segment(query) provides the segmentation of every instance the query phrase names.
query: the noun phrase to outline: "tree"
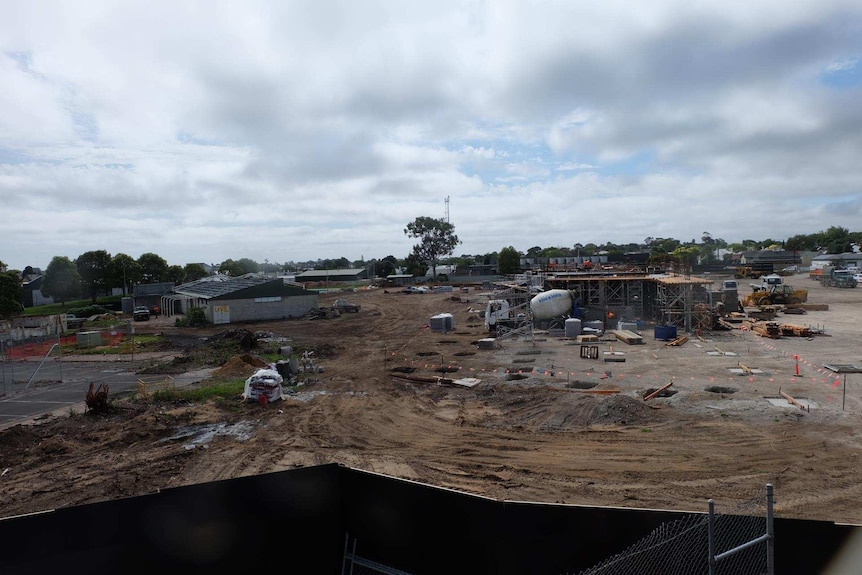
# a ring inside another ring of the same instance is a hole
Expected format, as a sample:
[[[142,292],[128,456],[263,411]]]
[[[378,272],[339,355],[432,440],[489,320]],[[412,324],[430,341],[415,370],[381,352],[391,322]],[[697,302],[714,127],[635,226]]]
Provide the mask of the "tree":
[[[852,250],[849,231],[845,228],[835,226],[831,226],[827,231],[819,233],[819,243],[821,248],[826,249],[827,253],[834,254],[838,254],[848,252]]]
[[[419,257],[416,253],[411,253],[406,257],[404,261],[405,273],[416,276],[424,276],[427,271],[427,267],[423,261]]]
[[[82,283],[82,292],[89,296],[93,304],[95,304],[97,296],[100,292],[104,292],[108,289],[111,272],[111,256],[107,251],[103,250],[87,251],[74,260]]]
[[[250,273],[256,273],[259,271],[260,267],[258,263],[248,258],[243,258],[235,260],[229,258],[220,264],[218,271],[221,273],[234,277],[241,276]]]
[[[408,237],[419,238],[420,242],[413,247],[413,253],[424,263],[432,267],[432,275],[436,277],[436,266],[440,257],[450,253],[461,242],[454,233],[454,226],[445,220],[428,217],[418,217],[412,222],[408,223],[404,231]]]
[[[228,258],[219,265],[218,270],[219,273],[233,277],[237,277],[243,275],[244,273],[243,269],[238,262],[230,258]]]
[[[21,304],[22,294],[21,281],[17,271],[7,271],[6,266],[3,262],[0,262],[0,318],[9,318],[23,310],[23,305]]]
[[[690,246],[684,247],[680,246],[673,251],[672,255],[680,264],[683,268],[689,268],[696,263],[699,252],[699,248],[696,246]]]
[[[75,264],[70,261],[68,257],[62,256],[55,256],[49,264],[42,279],[41,288],[41,292],[46,296],[51,297],[58,301],[63,305],[67,301],[80,297],[82,288],[81,279]]]
[[[393,255],[389,255],[384,258],[378,263],[377,274],[381,277],[386,277],[395,273],[398,264],[398,260]]]
[[[818,245],[814,236],[808,235],[795,235],[785,240],[785,248],[790,251],[814,251],[818,249]]]
[[[183,267],[183,280],[185,283],[196,281],[209,275],[207,272],[200,264],[194,263],[190,263]]]
[[[154,283],[167,281],[168,271],[168,265],[166,261],[155,253],[144,253],[137,259],[138,263],[141,267],[142,279],[143,283]]]
[[[242,275],[250,273],[257,273],[261,270],[259,264],[255,261],[249,258],[241,258],[236,262],[243,271]]]
[[[111,260],[110,271],[110,287],[122,286],[123,293],[124,297],[127,293],[130,285],[140,282],[142,278],[142,270],[140,264],[129,255],[120,253],[113,256]]]
[[[175,284],[182,284],[184,279],[184,270],[182,266],[176,265],[172,265],[168,267],[168,281],[172,282]]]
[[[502,275],[515,274],[519,272],[520,268],[520,254],[514,247],[509,246],[501,249],[498,258],[498,273]]]

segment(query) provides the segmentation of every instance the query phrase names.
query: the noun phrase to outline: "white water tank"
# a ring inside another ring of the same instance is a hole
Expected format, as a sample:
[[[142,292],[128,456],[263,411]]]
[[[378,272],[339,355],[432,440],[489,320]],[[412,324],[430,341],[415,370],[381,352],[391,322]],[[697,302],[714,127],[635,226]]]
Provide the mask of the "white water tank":
[[[572,299],[569,291],[562,289],[555,289],[543,292],[533,297],[530,302],[530,307],[535,319],[544,320],[572,313]]]
[[[582,323],[580,319],[574,318],[569,318],[565,320],[565,326],[564,330],[566,338],[575,338],[581,334],[582,330]]]

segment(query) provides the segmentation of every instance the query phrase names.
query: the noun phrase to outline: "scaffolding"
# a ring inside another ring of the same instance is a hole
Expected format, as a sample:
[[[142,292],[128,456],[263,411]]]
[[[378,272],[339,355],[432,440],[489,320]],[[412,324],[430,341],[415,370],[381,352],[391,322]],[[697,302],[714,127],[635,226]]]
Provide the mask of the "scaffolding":
[[[578,305],[602,314],[604,318],[615,317],[655,321],[658,325],[671,325],[679,327],[689,332],[710,329],[712,320],[710,296],[708,288],[715,281],[701,278],[672,275],[648,276],[641,274],[559,274],[548,278],[547,283],[551,288],[566,289],[570,291]]]
[[[669,276],[655,279],[656,287],[655,307],[660,325],[676,326],[688,332],[712,329],[710,293],[706,286],[713,284],[713,280],[678,276]]]
[[[533,319],[530,307],[530,302],[532,295],[528,286],[513,284],[498,284],[498,288],[488,297],[492,300],[507,300],[509,307],[508,318],[496,318],[496,338],[499,340],[521,336],[534,343],[533,324]]]
[[[644,286],[647,278],[641,274],[633,275],[594,275],[582,274],[571,276],[560,275],[548,279],[548,285],[553,288],[569,290],[579,306],[600,312],[604,318],[616,317],[636,319],[645,319],[646,315],[647,303]]]

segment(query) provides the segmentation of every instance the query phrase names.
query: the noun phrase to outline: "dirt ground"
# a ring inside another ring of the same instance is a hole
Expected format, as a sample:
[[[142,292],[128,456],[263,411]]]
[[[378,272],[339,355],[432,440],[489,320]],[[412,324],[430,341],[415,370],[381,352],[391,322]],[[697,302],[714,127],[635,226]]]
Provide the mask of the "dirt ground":
[[[742,329],[692,334],[683,346],[669,346],[653,337],[653,326],[645,324],[643,345],[628,345],[607,334],[599,340],[599,359],[581,358],[580,343],[539,331],[533,340],[505,341],[496,349],[479,349],[478,340],[486,336],[480,316],[487,298],[472,288],[469,293],[406,294],[378,289],[347,294],[362,310],[331,319],[266,322],[241,327],[285,337],[294,346],[316,349],[320,372],[285,401],[268,404],[153,404],[142,401],[119,402],[120,413],[108,418],[60,414],[0,431],[0,517],[155,492],[166,488],[334,462],[353,467],[499,499],[703,511],[711,497],[720,512],[732,510],[764,492],[765,483],[775,484],[777,516],[862,523],[862,373],[838,377],[822,364],[862,364],[859,352],[862,289],[824,288],[800,274],[787,282],[810,290],[809,302],[828,304],[829,309],[800,315],[779,314],[774,321],[814,328],[815,336],[770,339]],[[178,345],[224,331],[222,326],[180,331],[166,318],[138,328],[173,334]],[[479,379],[473,388],[404,380],[395,375]],[[454,314],[454,332],[440,333],[429,330],[430,317],[445,312]],[[644,401],[644,394],[671,382],[674,395]],[[805,410],[781,402],[781,391],[811,407]],[[337,296],[329,293],[320,300],[327,304]]]

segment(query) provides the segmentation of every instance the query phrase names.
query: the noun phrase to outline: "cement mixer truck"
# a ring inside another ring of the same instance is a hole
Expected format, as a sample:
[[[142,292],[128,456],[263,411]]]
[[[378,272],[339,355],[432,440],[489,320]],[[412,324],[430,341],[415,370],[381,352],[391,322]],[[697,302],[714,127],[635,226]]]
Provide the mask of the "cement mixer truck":
[[[552,289],[538,294],[530,299],[528,304],[533,320],[547,320],[573,314],[574,298],[570,290],[560,289]],[[487,303],[485,311],[485,327],[490,331],[495,331],[498,325],[516,323],[526,318],[526,306],[504,299],[492,299]]]

